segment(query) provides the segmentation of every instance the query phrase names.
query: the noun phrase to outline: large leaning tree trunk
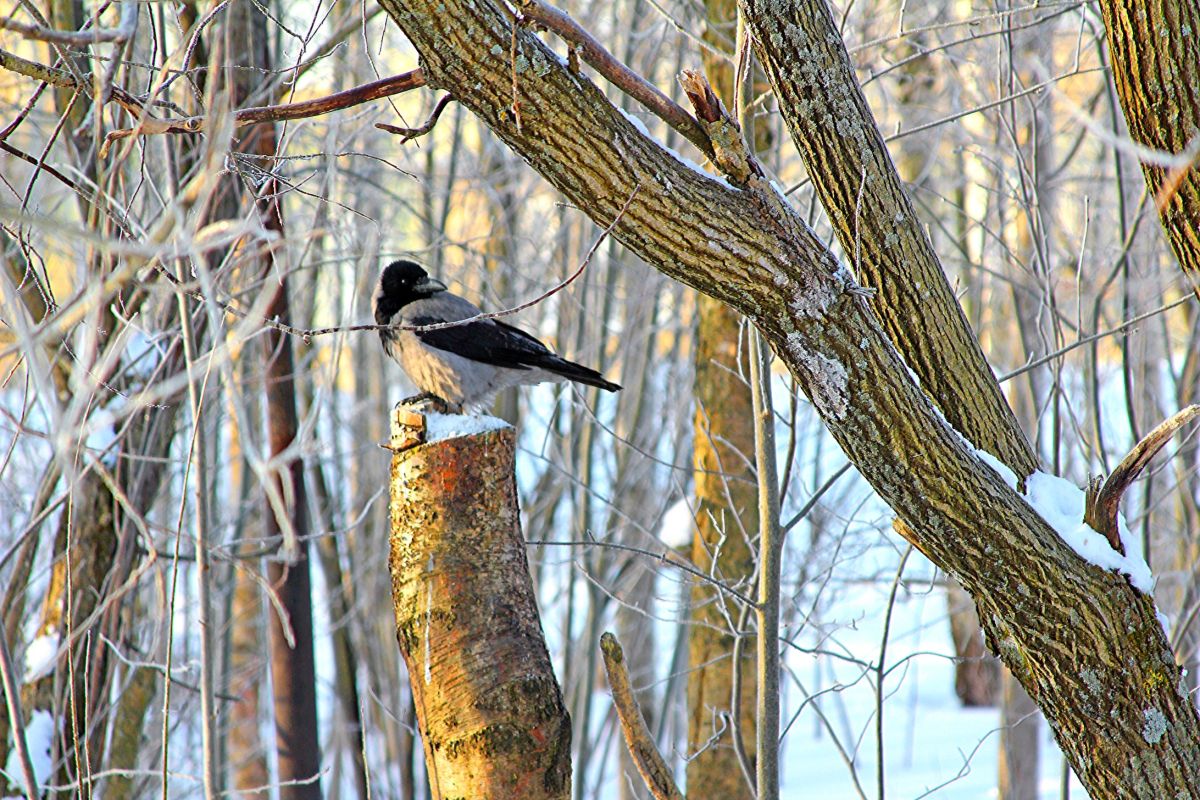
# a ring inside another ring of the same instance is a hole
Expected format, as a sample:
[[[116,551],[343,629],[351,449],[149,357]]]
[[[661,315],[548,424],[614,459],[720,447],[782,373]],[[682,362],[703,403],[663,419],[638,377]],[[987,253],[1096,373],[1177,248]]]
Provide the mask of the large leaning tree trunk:
[[[1132,139],[1158,153],[1156,157],[1142,160],[1147,186],[1155,195],[1160,221],[1192,291],[1200,298],[1200,3],[1175,0],[1103,0],[1099,4],[1103,15],[1114,81]]]
[[[544,640],[521,529],[515,478],[516,434],[508,425],[419,443],[405,423],[424,426],[426,418],[401,408],[393,421],[390,493],[390,565],[397,640],[408,670],[433,800],[568,800],[571,794],[571,726]]]
[[[572,71],[528,28],[513,29],[513,14],[490,0],[383,0],[382,4],[417,48],[429,84],[450,92],[579,208],[612,231],[625,245],[666,274],[730,304],[753,320],[800,385],[841,447],[899,518],[901,532],[932,561],[958,579],[976,600],[989,641],[1042,709],[1072,766],[1094,797],[1173,796],[1200,788],[1200,721],[1186,695],[1150,597],[1135,590],[1125,576],[1087,563],[1065,544],[1028,502],[979,457],[965,436],[1027,476],[1037,465],[969,332],[925,235],[899,182],[857,84],[843,45],[824,2],[742,3],[760,62],[768,74],[794,141],[803,142],[807,125],[835,157],[808,165],[814,180],[831,180],[830,191],[819,191],[835,226],[857,231],[865,272],[870,256],[882,271],[878,294],[870,299],[755,168],[737,156],[732,126],[718,118],[708,126],[731,178],[726,185],[678,161],[621,115],[581,70]],[[937,327],[922,313],[889,337],[880,320],[905,303],[944,314]]]

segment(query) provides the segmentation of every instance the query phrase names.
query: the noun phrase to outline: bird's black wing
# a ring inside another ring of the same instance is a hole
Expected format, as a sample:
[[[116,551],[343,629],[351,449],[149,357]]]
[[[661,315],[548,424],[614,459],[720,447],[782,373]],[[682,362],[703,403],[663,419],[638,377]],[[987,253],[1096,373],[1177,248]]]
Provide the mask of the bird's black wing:
[[[491,320],[481,320],[460,325],[427,331],[417,331],[413,334],[425,345],[452,353],[468,359],[506,368],[527,369],[538,366],[554,355],[541,342],[526,332],[507,324]],[[445,319],[423,316],[409,317],[406,322],[416,326],[443,323]]]

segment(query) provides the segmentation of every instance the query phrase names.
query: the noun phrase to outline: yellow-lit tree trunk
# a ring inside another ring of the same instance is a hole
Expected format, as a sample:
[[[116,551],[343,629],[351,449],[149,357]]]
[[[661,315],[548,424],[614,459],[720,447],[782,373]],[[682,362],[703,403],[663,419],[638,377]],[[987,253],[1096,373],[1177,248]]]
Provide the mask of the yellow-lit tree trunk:
[[[694,483],[696,528],[690,556],[699,569],[725,582],[748,585],[754,571],[755,553],[752,544],[757,536],[757,496],[753,466],[753,420],[749,384],[738,372],[739,364],[746,365],[745,337],[740,337],[741,315],[710,297],[699,298],[695,359]],[[687,787],[707,797],[746,798],[752,797],[731,738],[740,736],[749,760],[754,758],[756,688],[753,645],[746,642],[736,665],[732,657],[737,636],[730,626],[741,618],[747,631],[750,625],[738,605],[710,584],[698,583],[692,589],[692,601],[687,692],[688,748]],[[735,671],[740,679],[737,720],[732,715]]]
[[[404,448],[394,421],[390,494],[392,594],[398,643],[408,669],[433,800],[477,798],[491,800],[567,800],[571,794],[570,722],[544,641],[520,525],[514,469],[516,436],[510,427]]]
[[[699,568],[728,582],[748,585],[753,576],[758,525],[756,480],[753,465],[754,441],[752,394],[746,373],[751,355],[742,315],[714,298],[701,294],[697,298],[694,393],[696,403],[693,446],[696,527],[691,556]],[[692,591],[692,625],[689,631],[688,742],[687,786],[704,794],[733,799],[754,796],[745,775],[754,770],[756,678],[753,646],[745,641],[735,662],[735,643],[751,626],[737,605],[710,585],[696,584]],[[733,54],[736,42],[737,0],[705,0],[706,25],[704,37],[714,50]],[[728,108],[737,108],[732,61],[705,50],[703,65],[710,81]],[[732,737],[739,736],[748,764],[740,765]],[[742,632],[731,629],[740,619],[747,621]]]

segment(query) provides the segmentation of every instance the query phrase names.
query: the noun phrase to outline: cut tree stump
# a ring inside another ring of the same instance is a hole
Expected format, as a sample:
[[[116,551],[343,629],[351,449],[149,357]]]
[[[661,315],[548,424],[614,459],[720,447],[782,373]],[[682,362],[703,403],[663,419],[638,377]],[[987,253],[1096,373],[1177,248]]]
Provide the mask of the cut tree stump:
[[[545,644],[521,532],[514,471],[515,431],[509,426],[488,428],[480,420],[432,415],[418,424],[411,410],[399,409],[392,422],[393,453],[390,492],[390,567],[398,643],[408,669],[433,798],[490,798],[494,800],[567,800],[570,796],[570,722]],[[437,439],[447,420],[462,434]]]

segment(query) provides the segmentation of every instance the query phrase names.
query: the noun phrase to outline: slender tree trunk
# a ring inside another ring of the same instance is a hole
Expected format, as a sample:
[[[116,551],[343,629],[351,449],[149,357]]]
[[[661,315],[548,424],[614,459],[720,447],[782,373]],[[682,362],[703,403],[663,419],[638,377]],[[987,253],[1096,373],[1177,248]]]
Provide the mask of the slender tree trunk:
[[[275,600],[270,605],[269,638],[279,792],[282,800],[320,799],[319,773],[321,764],[317,722],[315,665],[313,643],[308,508],[302,462],[295,453],[298,426],[296,377],[292,340],[274,327],[264,331],[264,404],[269,455],[277,466],[265,488],[264,538],[280,545],[275,555],[266,564],[267,582]],[[261,74],[273,66],[267,15],[251,3],[235,3],[225,12],[221,36],[224,63],[238,67],[230,71],[230,100],[235,107],[245,104],[260,86]],[[263,288],[272,294],[265,313],[269,319],[291,319],[286,268],[275,261],[279,250],[249,255],[258,268],[245,270],[261,279]],[[285,231],[279,184],[269,179],[255,203],[264,227],[282,237]],[[238,130],[238,150],[269,158],[277,152],[275,125],[267,123]]]
[[[515,431],[507,427],[402,449],[400,428],[394,420],[390,493],[392,590],[398,645],[408,667],[433,799],[565,800],[571,796],[570,723],[543,637],[521,531],[515,480]]]
[[[695,565],[723,580],[748,586],[755,567],[755,545],[758,535],[757,492],[753,467],[754,441],[752,393],[748,380],[750,350],[742,316],[719,301],[698,294],[693,393],[695,400],[693,451],[696,523],[691,556]],[[734,799],[754,796],[745,773],[753,774],[755,754],[755,707],[757,687],[753,645],[743,641],[738,662],[733,662],[737,638],[750,633],[735,631],[731,623],[744,618],[737,604],[701,582],[693,587],[689,635],[687,784],[689,790]],[[705,40],[720,52],[735,53],[737,8],[735,0],[705,0]],[[705,51],[705,72],[728,108],[737,107],[732,62]],[[741,765],[732,739],[738,736],[748,763]]]
[[[698,310],[694,389],[696,406],[693,445],[696,529],[690,558],[700,570],[722,581],[747,586],[754,572],[757,531],[757,496],[753,466],[753,417],[749,384],[738,368],[748,367],[747,337],[739,336],[740,314],[713,299],[700,297]],[[689,644],[687,785],[690,791],[716,797],[747,798],[752,796],[731,737],[738,735],[753,771],[756,687],[753,644],[743,643],[739,662],[733,662],[737,620],[743,620],[739,605],[712,586],[701,582],[693,585]],[[741,685],[734,702],[735,670]]]
[[[294,363],[291,338],[272,327],[266,332],[266,408],[270,456],[283,462],[273,479],[275,496],[287,504],[281,511],[268,500],[266,540],[280,542],[278,554],[267,563],[267,578],[281,608],[270,613],[271,669],[280,793],[283,800],[319,800],[321,794],[319,776],[321,758],[318,739],[309,544],[309,525],[302,460],[284,455],[295,446],[298,428]],[[267,310],[268,318],[290,319],[287,282],[264,272],[265,285],[275,284],[275,295]],[[283,227],[277,199],[268,201],[265,224],[282,235]],[[278,190],[272,180],[268,197]],[[285,521],[279,517],[284,510],[289,515]]]

